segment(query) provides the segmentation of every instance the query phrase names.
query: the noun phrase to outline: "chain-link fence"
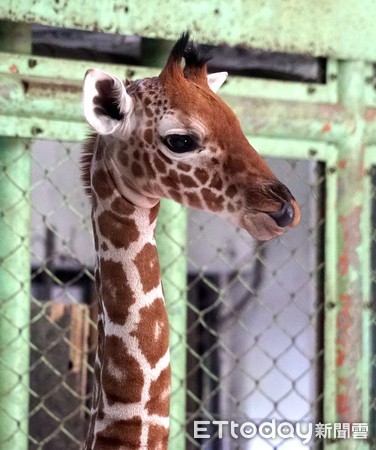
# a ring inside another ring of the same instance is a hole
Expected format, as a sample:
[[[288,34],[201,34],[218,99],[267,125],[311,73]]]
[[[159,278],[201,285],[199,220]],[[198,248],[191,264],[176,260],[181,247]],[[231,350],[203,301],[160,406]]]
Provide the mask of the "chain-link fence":
[[[208,438],[194,438],[193,422],[199,420],[229,420],[240,424],[250,420],[256,424],[266,420],[313,423],[321,416],[322,401],[323,315],[323,266],[322,237],[324,220],[321,207],[325,182],[323,166],[316,162],[270,159],[269,163],[278,176],[295,193],[302,210],[302,223],[299,228],[272,242],[255,243],[246,234],[212,215],[193,210],[189,211],[188,256],[188,299],[186,399],[186,423],[181,426],[186,435],[186,448],[227,449],[314,448],[314,440],[304,446],[300,440],[272,441],[259,437],[248,442],[233,438],[225,429],[222,439],[217,426],[208,426]],[[80,145],[62,142],[35,141],[31,147],[32,163],[31,203],[32,294],[30,324],[29,449],[78,449],[84,437],[90,403],[92,380],[92,364],[95,342],[96,299],[92,273],[94,261],[89,206],[81,185],[79,167]]]

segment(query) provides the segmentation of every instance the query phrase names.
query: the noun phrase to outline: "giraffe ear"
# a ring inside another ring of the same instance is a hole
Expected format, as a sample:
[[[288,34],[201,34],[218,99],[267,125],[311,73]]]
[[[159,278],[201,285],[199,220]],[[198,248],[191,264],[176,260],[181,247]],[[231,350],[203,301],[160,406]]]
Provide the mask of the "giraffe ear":
[[[226,81],[228,74],[227,72],[218,72],[216,73],[208,74],[207,77],[208,84],[210,88],[213,92],[217,92],[224,82]]]
[[[133,111],[133,100],[127,93],[124,84],[116,77],[96,69],[89,69],[86,73],[83,86],[83,108],[85,117],[88,122],[98,133],[103,135],[112,134],[120,128],[125,126],[129,121],[124,119]]]

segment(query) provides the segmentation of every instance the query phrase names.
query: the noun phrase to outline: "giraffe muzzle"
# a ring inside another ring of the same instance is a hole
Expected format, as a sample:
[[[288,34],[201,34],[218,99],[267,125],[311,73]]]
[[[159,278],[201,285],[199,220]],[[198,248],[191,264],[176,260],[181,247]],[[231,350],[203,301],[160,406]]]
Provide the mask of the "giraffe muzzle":
[[[294,222],[295,218],[295,210],[293,204],[290,202],[285,202],[280,210],[275,212],[268,212],[267,214],[275,221],[278,226],[284,228],[291,225]]]
[[[255,239],[263,241],[264,240],[268,240],[281,235],[289,228],[293,228],[300,222],[300,211],[298,206],[294,199],[290,199],[292,200],[285,202],[279,211],[265,212],[254,210],[253,212],[249,212],[244,215],[243,222],[244,227]]]

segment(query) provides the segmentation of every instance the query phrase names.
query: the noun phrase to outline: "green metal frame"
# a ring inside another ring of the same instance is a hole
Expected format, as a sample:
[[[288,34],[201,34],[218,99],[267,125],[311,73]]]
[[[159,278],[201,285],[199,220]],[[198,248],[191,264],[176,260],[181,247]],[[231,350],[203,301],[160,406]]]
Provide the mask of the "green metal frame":
[[[2,0],[0,7],[0,17],[14,21],[33,22],[70,28],[77,28],[123,34],[134,34],[154,38],[176,39],[182,30],[190,29],[194,31],[196,38],[202,42],[219,43],[225,42],[231,45],[245,45],[266,50],[270,50],[300,53],[309,53],[319,56],[327,56],[332,58],[374,60],[376,53],[376,42],[370,38],[374,35],[374,18],[376,14],[376,3],[372,0],[347,0],[340,2],[333,0],[310,2],[303,0],[260,0],[229,2],[222,0],[213,0],[206,2],[187,0],[178,3],[174,0],[160,0],[153,4],[147,4],[133,0],[107,0],[105,4],[91,0],[58,2],[49,0],[25,0],[18,2],[11,0]]]
[[[337,1],[309,2],[302,0],[254,0],[250,2],[231,2],[220,0],[198,4],[192,0],[177,3],[172,0],[161,1],[157,11],[137,1],[109,0],[104,8],[103,2],[55,2],[53,6],[49,0],[15,2],[4,0],[0,5],[0,17],[7,20],[103,31],[174,39],[185,29],[193,30],[195,39],[205,42],[249,45],[266,50],[302,52],[327,57],[327,82],[323,85],[231,77],[220,93],[234,109],[253,145],[265,156],[321,161],[325,164],[326,176],[325,267],[324,422],[369,422],[371,349],[370,344],[371,184],[370,167],[376,164],[376,93],[374,88],[372,62],[376,61],[376,39],[374,25],[376,3],[372,0],[345,0],[339,5]],[[93,66],[90,61],[59,60],[35,56],[18,47],[14,38],[14,47],[0,47],[0,136],[12,138],[8,141],[1,139],[12,152],[27,139],[59,139],[69,141],[81,141],[88,131],[81,115],[81,81],[87,68]],[[172,416],[171,448],[184,448],[185,411],[184,402],[185,362],[185,283],[186,261],[180,256],[185,246],[186,213],[178,207],[161,209],[159,242],[168,307],[171,318],[174,392]],[[102,69],[124,78],[140,78],[157,74],[157,68],[101,64]],[[365,441],[327,440],[324,445],[328,450],[365,449],[370,447]],[[27,311],[29,278],[25,272],[24,281],[23,312]],[[22,439],[14,447],[3,447],[5,431],[0,427],[0,447],[27,449]],[[28,261],[27,248],[28,236],[24,236],[23,267]],[[17,397],[10,392],[4,404],[18,401]],[[24,436],[28,421],[26,415],[19,434]],[[29,345],[25,338],[22,353],[27,358]],[[23,205],[26,220],[28,208],[26,196]],[[23,317],[20,321],[21,329],[27,332]],[[167,231],[173,235],[162,241]],[[176,220],[176,230],[169,225]]]
[[[29,352],[30,296],[30,227],[31,205],[30,199],[31,167],[31,155],[28,149],[28,140],[21,136],[4,137],[0,132],[0,166],[2,171],[0,186],[0,345],[0,446],[3,450],[26,449],[28,445],[29,389]],[[26,53],[31,51],[31,26],[20,24],[3,24],[0,30],[0,48],[4,50],[22,51]]]

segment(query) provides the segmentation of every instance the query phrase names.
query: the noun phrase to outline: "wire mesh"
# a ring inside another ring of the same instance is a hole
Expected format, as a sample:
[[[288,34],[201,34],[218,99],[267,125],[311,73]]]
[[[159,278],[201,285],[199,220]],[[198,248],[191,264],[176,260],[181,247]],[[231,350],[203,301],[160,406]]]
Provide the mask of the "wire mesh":
[[[191,210],[189,216],[188,255],[188,316],[187,331],[186,422],[183,426],[187,449],[270,449],[317,448],[314,442],[304,445],[298,440],[268,440],[260,437],[247,441],[231,437],[227,430],[220,439],[218,427],[208,427],[210,437],[205,439],[194,438],[194,420],[222,420],[259,423],[266,420],[314,423],[321,414],[322,389],[321,370],[323,353],[322,330],[323,275],[322,242],[324,219],[321,211],[325,181],[323,165],[315,162],[269,159],[269,163],[275,172],[295,193],[302,210],[302,224],[297,230],[269,243],[255,243],[244,233],[212,215]],[[31,223],[31,271],[32,291],[30,325],[29,449],[78,449],[84,437],[91,396],[93,355],[95,344],[96,299],[92,273],[94,261],[89,206],[80,183],[79,165],[80,145],[64,142],[49,142],[35,141],[32,146]]]
[[[322,165],[299,161],[268,160],[269,164],[281,179],[297,193],[302,212],[303,222],[299,231],[284,236],[276,241],[256,244],[242,232],[206,214],[192,212],[189,247],[190,265],[190,290],[199,291],[189,298],[188,351],[189,355],[188,374],[188,448],[201,448],[203,440],[193,440],[193,420],[225,420],[239,424],[250,422],[258,424],[266,420],[315,423],[321,412],[321,382],[319,375],[323,353],[321,340],[322,318],[322,254],[318,244],[323,225],[323,219],[318,208],[325,181]],[[209,430],[205,448],[236,449],[313,448],[314,443],[303,445],[301,441],[266,440],[256,436],[251,442],[235,438],[228,427],[226,436],[222,436],[218,426],[214,425]]]

